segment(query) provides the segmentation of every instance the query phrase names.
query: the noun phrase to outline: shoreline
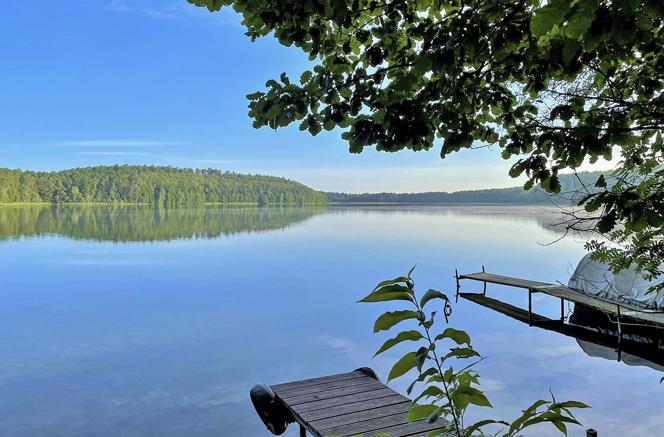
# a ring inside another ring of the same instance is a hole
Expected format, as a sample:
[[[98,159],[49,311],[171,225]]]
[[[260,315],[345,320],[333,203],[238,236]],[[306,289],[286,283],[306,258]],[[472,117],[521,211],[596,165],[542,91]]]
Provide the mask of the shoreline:
[[[243,202],[231,202],[225,203],[215,202],[193,203],[182,203],[166,205],[156,205],[152,203],[126,202],[68,202],[60,203],[38,202],[17,202],[13,203],[0,203],[0,207],[33,206],[50,206],[55,207],[66,206],[149,206],[158,208],[169,207],[223,206],[243,206],[266,207],[290,207],[313,206],[442,206],[446,205],[453,206],[461,206],[466,205],[473,206],[552,206],[548,203],[529,203],[507,202],[396,202],[338,202],[316,203],[290,204],[281,204],[277,203],[261,205],[257,203]]]
[[[228,205],[235,206],[239,205],[260,207],[265,206],[324,206],[328,204],[324,203],[314,203],[292,204],[281,204],[275,203],[262,205],[257,203],[247,202],[233,202],[223,203],[215,202],[193,203],[182,203],[166,205],[155,205],[154,203],[136,202],[66,202],[60,203],[38,202],[17,202],[13,203],[0,203],[0,207],[13,206],[100,206],[141,206],[164,207],[200,206],[224,206]]]

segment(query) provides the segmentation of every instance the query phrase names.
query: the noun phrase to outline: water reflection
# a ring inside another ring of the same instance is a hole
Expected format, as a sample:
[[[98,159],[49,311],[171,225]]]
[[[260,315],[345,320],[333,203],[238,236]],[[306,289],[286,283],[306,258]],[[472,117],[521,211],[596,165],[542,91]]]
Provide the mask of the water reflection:
[[[379,281],[406,272],[415,262],[417,284],[447,292],[454,290],[453,270],[473,271],[483,264],[490,270],[552,282],[567,278],[584,253],[583,244],[570,238],[545,248],[553,234],[543,227],[546,220],[543,207],[456,206],[400,207],[332,207],[278,210],[208,207],[204,211],[178,210],[153,211],[138,207],[0,208],[0,278],[0,435],[13,437],[54,436],[206,436],[258,437],[267,435],[246,394],[258,382],[275,383],[346,371],[369,365],[384,378],[408,346],[398,347],[372,359],[373,353],[392,333],[372,334],[373,320],[387,308],[355,304]],[[528,326],[466,301],[454,306],[452,326],[469,331],[476,347],[487,359],[480,364],[481,382],[496,407],[493,411],[478,409],[472,420],[517,417],[525,406],[553,390],[559,399],[578,399],[594,407],[578,413],[582,423],[599,429],[600,436],[657,435],[664,424],[661,374],[650,369],[587,357],[573,338]],[[537,312],[558,314],[557,300],[537,301]],[[524,306],[523,294],[504,293],[515,305]],[[539,437],[559,436],[546,426],[532,435]],[[396,380],[389,384],[404,393],[408,380]]]
[[[621,324],[622,333],[619,333],[615,321],[611,321],[608,315],[584,306],[577,305],[569,318],[570,326],[581,327],[585,331],[578,331],[588,335],[576,335],[577,341],[582,350],[589,356],[618,361],[633,366],[646,366],[664,373],[664,328],[652,326]]]
[[[85,240],[123,242],[142,242],[200,238],[207,239],[244,233],[280,230],[307,220],[315,215],[324,212],[321,208],[295,208],[223,207],[215,206],[192,208],[156,208],[145,206],[75,206],[21,206],[0,208],[0,240],[35,236],[58,235],[77,240]]]
[[[566,323],[536,314],[532,315],[532,327],[550,331],[574,338],[583,352],[589,356],[620,362],[632,366],[645,366],[664,373],[664,328],[653,326],[622,324],[622,332],[618,331],[616,322],[611,320],[610,315],[576,303]],[[529,324],[529,315],[527,311],[507,303],[478,294],[472,293],[461,293],[461,297],[493,310],[525,324]]]
[[[70,205],[54,206],[43,205],[38,206],[10,206],[0,207],[0,241],[17,238],[56,235],[78,240],[121,242],[140,242],[163,241],[178,239],[210,239],[244,233],[276,231],[299,224],[319,214],[338,215],[398,217],[408,216],[438,219],[442,216],[465,220],[487,220],[509,223],[535,223],[554,237],[564,231],[556,225],[560,220],[560,209],[540,206],[528,206],[446,205],[360,206],[300,207],[256,207],[252,206],[236,207],[209,206],[185,208],[155,208],[151,206],[127,205]]]
[[[485,204],[476,205],[470,204],[426,205],[402,205],[372,205],[352,206],[336,205],[328,210],[329,214],[354,214],[382,216],[392,216],[433,217],[438,218],[442,216],[459,219],[480,221],[489,219],[492,223],[499,222],[513,224],[537,224],[540,229],[544,230],[551,236],[556,238],[566,233],[565,220],[565,214],[573,210],[567,208],[544,205],[507,205]],[[574,235],[583,236],[581,232],[575,232]]]

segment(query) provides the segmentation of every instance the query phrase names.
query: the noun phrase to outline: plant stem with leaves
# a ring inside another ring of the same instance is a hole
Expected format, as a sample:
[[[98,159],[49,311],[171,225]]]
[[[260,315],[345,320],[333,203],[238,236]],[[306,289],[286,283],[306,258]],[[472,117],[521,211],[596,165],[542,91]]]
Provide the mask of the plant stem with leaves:
[[[485,436],[483,429],[488,425],[503,427],[492,435],[498,437],[514,437],[524,429],[539,423],[550,422],[562,433],[567,434],[566,424],[580,424],[573,415],[571,409],[588,407],[579,401],[557,402],[553,396],[551,401],[540,399],[524,410],[522,415],[511,423],[501,420],[488,419],[477,422],[468,427],[464,428],[464,414],[470,405],[493,407],[479,387],[479,376],[472,368],[483,359],[472,347],[470,337],[466,332],[449,327],[434,337],[432,331],[437,311],[432,311],[427,318],[424,307],[431,302],[442,302],[443,313],[447,324],[452,311],[450,301],[444,293],[430,288],[418,301],[411,270],[408,275],[381,282],[361,302],[405,301],[412,305],[412,309],[385,312],[375,321],[374,332],[385,331],[404,321],[417,320],[420,330],[401,331],[393,338],[387,340],[378,350],[374,357],[406,341],[421,342],[421,346],[415,351],[408,352],[392,366],[388,378],[388,382],[403,375],[416,368],[419,376],[406,388],[409,395],[418,383],[425,387],[413,401],[408,414],[409,421],[427,420],[436,423],[441,417],[447,420],[447,427],[443,421],[440,429],[432,432],[431,437],[440,436],[451,432],[458,437]],[[449,361],[459,362],[480,356],[480,359],[464,366],[455,372],[453,366],[445,367]],[[448,342],[449,352],[441,355],[439,343]],[[429,403],[419,404],[425,398]]]

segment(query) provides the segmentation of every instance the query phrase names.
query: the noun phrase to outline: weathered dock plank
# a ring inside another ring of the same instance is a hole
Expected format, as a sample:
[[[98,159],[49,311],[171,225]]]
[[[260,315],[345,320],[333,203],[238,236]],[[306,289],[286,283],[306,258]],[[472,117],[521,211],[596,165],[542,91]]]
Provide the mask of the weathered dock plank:
[[[382,407],[399,404],[405,402],[402,395],[390,393],[390,395],[364,401],[345,403],[331,407],[324,407],[313,410],[304,410],[299,408],[300,414],[303,418],[309,421],[315,421],[348,414],[355,413]],[[321,407],[324,403],[319,401],[318,406]]]
[[[369,391],[322,400],[315,400],[311,402],[298,405],[298,411],[304,413],[324,409],[330,409],[333,407],[346,406],[358,403],[363,403],[382,398],[396,395],[401,396],[387,387],[382,389]]]
[[[459,276],[459,279],[468,279],[496,284],[528,289],[553,285],[553,284],[542,282],[500,275],[484,272],[477,272],[479,273],[464,274]]]
[[[286,414],[293,417],[289,421],[296,421],[301,427],[300,435],[304,436],[307,432],[316,437],[333,436],[362,436],[369,437],[381,433],[388,433],[393,437],[414,437],[428,435],[431,431],[445,429],[450,425],[443,418],[431,424],[424,420],[408,422],[408,411],[412,403],[409,399],[386,386],[375,378],[375,374],[369,368],[352,372],[269,386],[275,401],[290,413]],[[261,409],[259,404],[257,410]]]
[[[309,422],[318,429],[325,430],[347,426],[355,427],[358,423],[373,422],[383,427],[389,425],[390,419],[397,424],[401,423],[402,413],[407,413],[412,403],[406,399],[397,404],[374,407],[373,409],[344,414],[324,419]],[[328,434],[338,435],[332,432]]]
[[[274,389],[284,390],[294,388],[299,388],[331,382],[357,378],[364,378],[368,375],[360,371],[349,372],[326,376],[285,383],[270,386]]]
[[[356,385],[318,392],[297,396],[287,396],[281,397],[278,391],[275,391],[278,397],[292,405],[296,405],[309,402],[333,398],[340,396],[361,393],[367,391],[376,390],[384,388],[384,385],[378,381],[372,380]]]

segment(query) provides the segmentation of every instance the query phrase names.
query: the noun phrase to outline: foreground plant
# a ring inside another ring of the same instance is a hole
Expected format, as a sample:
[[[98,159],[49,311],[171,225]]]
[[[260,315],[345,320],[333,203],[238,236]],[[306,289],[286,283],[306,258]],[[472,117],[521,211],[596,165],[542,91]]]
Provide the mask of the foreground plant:
[[[374,325],[374,333],[389,330],[401,322],[413,320],[418,322],[418,329],[401,331],[382,345],[374,356],[382,353],[403,342],[416,342],[417,348],[407,353],[393,365],[388,377],[388,382],[404,375],[416,368],[418,375],[407,388],[407,394],[411,394],[416,387],[422,391],[414,399],[408,415],[410,422],[424,419],[433,422],[442,417],[450,423],[449,427],[430,433],[431,437],[443,435],[450,432],[459,437],[485,436],[485,428],[489,426],[500,428],[487,435],[503,437],[516,436],[525,429],[534,425],[547,422],[552,424],[562,433],[567,434],[567,424],[580,425],[571,410],[577,408],[588,408],[586,404],[576,401],[558,402],[551,393],[551,400],[538,400],[524,410],[522,415],[511,423],[503,420],[486,419],[465,427],[464,416],[469,406],[493,407],[486,395],[480,390],[479,375],[473,368],[484,358],[472,347],[470,337],[466,332],[449,327],[437,335],[433,333],[437,311],[432,311],[427,315],[424,308],[431,303],[442,303],[444,320],[448,324],[452,309],[448,297],[440,291],[429,289],[421,298],[417,298],[411,269],[408,275],[380,282],[371,293],[359,302],[369,302],[404,301],[408,309],[387,312],[378,317]]]

